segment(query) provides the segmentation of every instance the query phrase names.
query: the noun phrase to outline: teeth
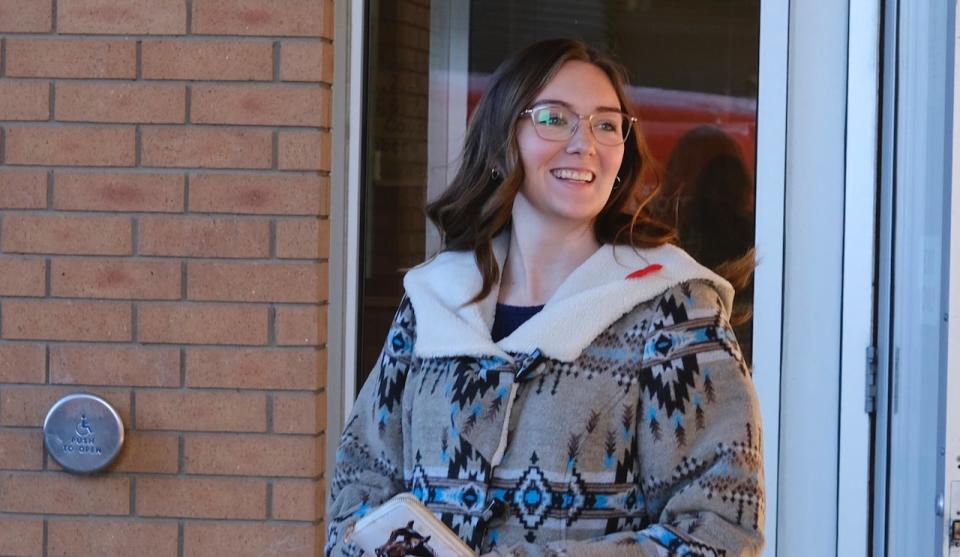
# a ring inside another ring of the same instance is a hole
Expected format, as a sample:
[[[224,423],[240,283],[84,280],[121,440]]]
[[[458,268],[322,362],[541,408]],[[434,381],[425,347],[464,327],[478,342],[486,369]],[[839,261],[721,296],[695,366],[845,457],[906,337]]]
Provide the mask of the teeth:
[[[587,182],[591,182],[594,178],[594,174],[589,171],[585,171],[569,169],[558,169],[552,170],[552,174],[559,179],[580,181]]]

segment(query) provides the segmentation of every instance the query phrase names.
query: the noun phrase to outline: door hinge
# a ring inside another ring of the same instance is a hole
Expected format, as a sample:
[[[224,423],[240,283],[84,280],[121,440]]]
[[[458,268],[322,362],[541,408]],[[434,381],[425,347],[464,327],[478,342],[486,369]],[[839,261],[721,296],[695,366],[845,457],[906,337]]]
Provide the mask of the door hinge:
[[[865,400],[865,412],[869,414],[874,413],[876,408],[877,386],[877,358],[875,346],[868,346],[866,350],[866,361]]]

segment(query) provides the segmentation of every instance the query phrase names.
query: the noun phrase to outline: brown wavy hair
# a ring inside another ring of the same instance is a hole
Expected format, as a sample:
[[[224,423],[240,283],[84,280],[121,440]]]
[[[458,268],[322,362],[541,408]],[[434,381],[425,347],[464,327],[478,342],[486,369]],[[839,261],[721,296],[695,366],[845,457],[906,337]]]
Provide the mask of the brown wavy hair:
[[[513,202],[525,179],[517,139],[517,127],[521,112],[527,109],[566,62],[580,61],[592,64],[605,72],[617,94],[622,111],[633,115],[634,111],[625,92],[625,72],[619,63],[576,39],[552,39],[533,44],[505,60],[492,75],[487,90],[479,102],[468,126],[458,170],[449,187],[435,200],[427,204],[426,212],[441,234],[441,251],[473,251],[483,279],[482,288],[468,304],[485,298],[499,279],[500,271],[492,249],[492,239],[510,224]],[[659,189],[659,175],[638,124],[625,142],[624,155],[618,174],[620,182],[595,220],[593,229],[600,244],[619,244],[642,248],[657,247],[675,239],[675,230],[652,216],[644,207]]]

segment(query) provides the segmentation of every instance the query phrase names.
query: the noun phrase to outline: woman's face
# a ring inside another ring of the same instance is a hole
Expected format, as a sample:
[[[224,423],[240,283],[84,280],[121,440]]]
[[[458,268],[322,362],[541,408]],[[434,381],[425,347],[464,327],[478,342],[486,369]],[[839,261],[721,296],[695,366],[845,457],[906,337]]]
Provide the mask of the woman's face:
[[[545,140],[538,136],[529,117],[524,117],[518,127],[518,145],[525,178],[514,205],[514,219],[534,219],[541,221],[574,224],[591,224],[608,200],[624,154],[624,145],[604,145],[597,142],[585,119],[571,138],[564,141]],[[601,69],[587,62],[571,61],[564,64],[538,95],[532,106],[548,102],[568,105],[576,113],[585,116],[601,111],[620,110],[620,103],[613,85]]]

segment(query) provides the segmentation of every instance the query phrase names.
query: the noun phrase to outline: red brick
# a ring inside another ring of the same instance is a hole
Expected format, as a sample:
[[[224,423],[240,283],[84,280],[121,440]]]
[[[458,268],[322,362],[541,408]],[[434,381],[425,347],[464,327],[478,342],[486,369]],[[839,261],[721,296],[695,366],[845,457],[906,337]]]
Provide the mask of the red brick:
[[[183,0],[59,0],[57,15],[59,33],[84,34],[132,34],[147,35],[154,34],[173,35],[186,33],[186,6]]]
[[[266,395],[259,393],[212,392],[153,390],[138,391],[136,398],[137,428],[148,430],[152,429],[186,431],[261,432],[265,432],[267,423],[266,408]]]
[[[322,460],[321,439],[312,436],[274,435],[249,435],[241,437],[228,434],[186,434],[185,445],[186,471],[191,474],[278,476],[301,477],[317,477]]]
[[[258,129],[243,130],[211,128],[147,127],[142,130],[142,162],[143,166],[195,168],[241,168],[266,169],[272,166],[272,135],[270,130]]]
[[[40,170],[16,170],[0,169],[0,208],[23,209],[38,209],[47,207],[47,172]]]
[[[326,264],[301,263],[210,263],[190,263],[187,268],[188,298],[193,300],[212,301],[310,302],[318,302],[327,298],[327,275]]]
[[[144,79],[223,80],[258,81],[271,81],[273,77],[273,44],[268,42],[204,41],[157,40],[159,41],[144,41],[142,45],[142,70]]]
[[[53,199],[54,208],[60,210],[101,211],[170,212],[181,212],[184,208],[184,176],[180,174],[150,174],[127,172],[64,172],[56,172]]]
[[[136,43],[132,40],[88,40],[66,39],[19,39],[7,38],[6,43],[7,62],[5,75],[11,77],[111,78],[122,79],[132,79],[136,77]]]
[[[201,257],[262,258],[269,256],[269,224],[266,220],[229,218],[143,218],[139,223],[140,253],[146,255]]]
[[[40,557],[43,553],[43,520],[7,517],[0,516],[0,555],[20,557]],[[0,21],[4,21],[2,13],[0,15]]]
[[[141,519],[125,520],[87,520],[51,519],[48,523],[48,557],[90,557],[113,556],[162,557],[177,557],[178,525],[174,521],[148,522]]]
[[[43,33],[52,31],[52,5],[48,2],[39,2],[35,0],[0,0],[0,33],[17,33],[36,32]],[[5,553],[0,543],[0,556]]]
[[[329,220],[308,219],[280,220],[276,226],[277,256],[281,258],[302,259],[314,259],[327,258],[329,254]]]
[[[157,387],[175,387],[180,385],[180,353],[178,349],[133,346],[81,345],[79,346],[52,346],[50,353],[50,383],[58,384]]]
[[[322,482],[310,480],[278,480],[273,483],[272,496],[272,518],[280,520],[316,521],[322,519],[323,515],[324,499]]]
[[[310,393],[291,393],[289,394],[275,394],[273,400],[273,431],[277,433],[319,434],[325,430],[326,418],[326,412],[325,395]]]
[[[45,368],[46,350],[45,346],[38,344],[20,344],[6,343],[0,345],[0,384],[9,383],[45,383]]]
[[[140,340],[144,342],[190,344],[216,344],[261,345],[267,343],[267,307],[247,305],[195,304],[145,304],[140,306],[139,315]]]
[[[47,120],[50,114],[49,109],[49,83],[41,81],[3,80],[0,84],[0,120]]]
[[[184,536],[184,557],[203,557],[211,555],[229,555],[233,557],[311,557],[322,552],[322,528],[311,525],[224,524],[201,522],[188,522],[185,527]]]
[[[0,388],[0,425],[16,427],[41,427],[50,407],[59,399],[68,394],[77,392],[77,388],[54,386],[19,386],[5,385]],[[108,401],[117,411],[125,424],[130,424],[130,395],[128,390],[95,388],[84,390],[101,397]]]
[[[72,301],[51,301],[5,300],[2,304],[2,327],[3,337],[7,339],[34,339],[92,341],[131,341],[131,305],[126,303],[107,303]]]
[[[132,253],[132,219],[125,217],[54,215],[49,214],[37,215],[7,214],[3,220],[0,245],[5,252],[14,253],[86,254],[93,255],[128,255]]]
[[[191,349],[187,351],[186,360],[187,367],[186,382],[189,387],[314,390],[322,387],[325,369],[325,354],[312,349],[290,350]]]
[[[324,30],[324,12],[322,4],[315,0],[195,0],[193,4],[192,32],[198,34],[278,36],[320,36]]]
[[[104,122],[109,123],[184,123],[186,114],[186,88],[182,85],[169,85],[118,83],[93,83],[61,82],[56,85],[56,119],[60,121]]]
[[[330,133],[317,131],[285,131],[279,133],[278,150],[278,165],[281,170],[320,170],[329,171],[331,167],[331,154]]]
[[[0,512],[108,515],[124,515],[129,513],[129,482],[128,478],[101,476],[94,477],[72,476],[49,473],[36,473],[0,472]]]
[[[328,39],[333,40],[334,38],[334,4],[333,0],[319,0],[322,5],[322,19],[321,36]],[[430,46],[428,44],[423,46],[424,50]]]
[[[18,257],[0,256],[0,296],[43,296],[45,289],[45,274],[46,262],[42,259]]]
[[[124,299],[179,299],[181,292],[181,265],[176,262],[122,260],[122,259],[71,258],[53,260],[51,271],[51,292],[53,296],[62,297]]]
[[[172,474],[178,472],[179,460],[179,436],[175,434],[135,431],[126,431],[124,446],[117,460],[109,469],[109,473],[131,472],[140,473],[159,473]]]
[[[81,166],[133,166],[135,162],[135,130],[131,127],[115,128],[93,127],[78,125],[64,126],[25,126],[8,128],[6,138],[6,163],[11,164],[32,164],[50,166],[60,165]]]
[[[266,519],[266,482],[249,480],[166,478],[140,478],[137,482],[137,511],[139,516],[151,516],[224,519]]]
[[[326,306],[319,307],[317,306],[297,307],[282,306],[277,308],[275,317],[276,327],[276,344],[281,345],[290,345],[313,346],[325,343],[327,335],[327,313]]]
[[[43,465],[43,432],[37,428],[33,430],[0,430],[0,469],[9,470],[40,470]]]
[[[195,85],[192,89],[191,112],[191,122],[206,124],[247,124],[313,126],[330,126],[330,90],[316,86],[285,85],[277,86],[249,85]]]
[[[328,213],[327,191],[329,187],[329,178],[318,176],[291,176],[224,174],[202,174],[191,177],[188,205],[190,211],[259,214],[274,214],[315,215]]]
[[[333,44],[317,41],[284,41],[281,46],[280,77],[283,81],[319,82],[332,83],[334,65],[333,60]]]

